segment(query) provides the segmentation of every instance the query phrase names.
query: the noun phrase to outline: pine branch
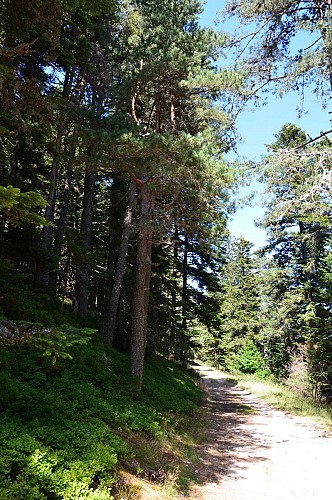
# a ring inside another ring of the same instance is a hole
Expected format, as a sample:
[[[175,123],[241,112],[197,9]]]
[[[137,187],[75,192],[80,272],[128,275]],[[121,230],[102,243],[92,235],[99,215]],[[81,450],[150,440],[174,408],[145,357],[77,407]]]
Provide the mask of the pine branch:
[[[322,133],[314,138],[310,139],[304,143],[303,143],[300,145],[295,147],[294,150],[298,150],[314,142],[331,133],[332,133],[332,129],[329,129],[331,130]]]
[[[38,40],[36,39],[32,40],[34,41],[22,43],[18,45],[15,47],[6,47],[4,46],[0,47],[0,56],[2,56],[11,59],[17,56],[34,52],[31,48],[31,46]]]

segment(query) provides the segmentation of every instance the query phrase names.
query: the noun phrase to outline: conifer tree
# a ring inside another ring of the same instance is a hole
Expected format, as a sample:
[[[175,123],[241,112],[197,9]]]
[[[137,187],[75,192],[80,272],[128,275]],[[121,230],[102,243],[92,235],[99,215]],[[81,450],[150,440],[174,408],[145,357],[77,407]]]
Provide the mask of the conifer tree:
[[[328,103],[331,90],[332,74],[332,41],[330,28],[332,12],[330,2],[317,0],[304,2],[300,1],[240,0],[230,0],[225,7],[224,18],[233,17],[237,18],[241,27],[234,35],[229,45],[236,49],[241,64],[247,73],[248,77],[248,99],[258,96],[261,89],[271,84],[282,93],[290,89],[298,91],[303,91],[305,87],[311,85],[314,91],[322,97],[323,102]],[[301,34],[302,38],[296,38]]]
[[[320,357],[319,350],[328,351],[323,339],[329,344],[327,332],[330,327],[330,308],[327,302],[322,298],[327,291],[322,281],[323,271],[330,251],[331,217],[331,150],[329,141],[323,139],[313,146],[303,146],[305,135],[298,127],[287,123],[278,135],[275,143],[269,147],[274,152],[265,159],[264,178],[267,183],[268,199],[262,225],[267,229],[269,236],[268,248],[271,252],[279,271],[279,277],[272,292],[277,308],[274,312],[271,307],[268,316],[271,320],[267,326],[273,366],[274,346],[279,344],[284,351],[283,362],[285,366],[288,357],[296,351],[297,346],[303,344],[310,348],[308,363],[312,363]],[[315,369],[311,369],[311,377],[319,385],[320,372],[325,372],[319,369],[317,363]],[[284,371],[284,366],[279,366],[280,373]],[[319,344],[317,351],[311,346]]]
[[[196,185],[200,194],[200,202],[204,203],[202,194],[209,192],[208,184],[218,174],[213,164],[217,164],[219,151],[226,146],[217,137],[217,125],[227,128],[226,113],[212,103],[224,93],[231,92],[240,83],[225,71],[218,71],[212,68],[210,58],[214,58],[216,50],[224,39],[213,31],[199,28],[196,17],[200,11],[200,4],[191,0],[184,2],[153,2],[145,1],[137,3],[141,26],[141,39],[137,40],[136,57],[136,68],[127,84],[133,90],[130,105],[131,116],[136,124],[142,147],[157,145],[158,157],[152,158],[147,154],[144,163],[137,161],[134,173],[140,184],[140,197],[141,223],[138,228],[137,251],[139,258],[137,265],[135,294],[131,333],[131,375],[137,379],[137,388],[142,384],[142,370],[145,347],[148,304],[144,294],[149,291],[150,262],[152,235],[151,219],[171,218],[172,214],[161,214],[160,207],[154,208],[159,196],[168,192],[167,196],[179,196],[179,202],[175,205],[185,207],[186,199],[194,198],[193,190]],[[214,163],[211,155],[219,149]],[[197,151],[202,143],[202,150]],[[190,209],[195,212],[190,202]],[[137,296],[139,288],[142,292]]]

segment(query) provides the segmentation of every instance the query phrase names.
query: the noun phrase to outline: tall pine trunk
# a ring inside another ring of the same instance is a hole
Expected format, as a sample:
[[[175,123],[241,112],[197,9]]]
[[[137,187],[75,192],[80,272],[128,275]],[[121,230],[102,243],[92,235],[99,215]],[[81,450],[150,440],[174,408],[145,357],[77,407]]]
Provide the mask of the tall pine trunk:
[[[133,296],[130,354],[130,366],[129,370],[130,376],[134,379],[136,388],[139,392],[142,386],[144,366],[144,359],[146,347],[149,294],[151,270],[151,261],[152,239],[153,232],[151,219],[155,196],[153,191],[145,184],[141,190],[141,198],[140,207],[141,211],[138,231],[137,246],[137,260]]]
[[[188,284],[188,239],[185,235],[184,250],[183,258],[182,275],[182,313],[181,336],[181,360],[183,368],[187,369],[188,361],[188,353],[187,318]]]
[[[50,273],[54,263],[52,260],[53,241],[54,231],[54,221],[56,202],[58,180],[61,157],[62,145],[65,129],[65,120],[64,113],[61,111],[58,125],[53,158],[52,161],[50,175],[50,190],[47,197],[47,204],[45,214],[45,219],[48,224],[43,228],[41,248],[42,252],[42,260],[36,272],[36,281],[38,286],[45,288],[49,286]],[[65,102],[68,98],[71,90],[73,77],[72,72],[67,71],[65,75],[62,92],[62,98]]]
[[[81,238],[82,244],[81,249],[81,253],[78,257],[78,260],[76,272],[76,281],[75,290],[77,305],[77,312],[80,318],[85,319],[88,313],[89,295],[90,265],[90,257],[89,253],[91,249],[92,228],[93,214],[93,206],[95,186],[96,172],[92,171],[88,171],[85,175],[84,189],[83,206],[81,221]]]
[[[171,301],[171,309],[172,315],[171,315],[170,338],[170,351],[175,358],[176,356],[177,349],[176,346],[176,339],[178,326],[177,303],[178,305],[177,292],[178,266],[178,257],[179,237],[179,233],[177,228],[175,228],[174,238],[173,257],[172,282]]]
[[[71,144],[68,156],[68,163],[63,194],[62,202],[60,210],[59,218],[55,232],[54,239],[54,258],[55,270],[49,275],[49,286],[54,295],[56,293],[59,279],[59,267],[63,243],[63,239],[66,226],[67,217],[69,206],[71,188],[73,173],[73,161],[74,161],[77,143],[77,127],[73,133],[71,140]]]
[[[118,310],[121,290],[124,276],[126,269],[126,262],[130,237],[132,230],[132,224],[133,214],[136,202],[136,183],[131,179],[129,189],[128,206],[124,217],[123,226],[122,237],[116,265],[114,281],[112,289],[107,301],[103,324],[103,334],[106,341],[112,346],[115,330]]]
[[[59,125],[56,138],[55,153],[52,162],[50,176],[50,182],[51,186],[47,198],[47,205],[45,213],[45,219],[48,224],[43,228],[41,248],[42,252],[42,261],[37,270],[36,281],[38,286],[45,288],[49,285],[50,272],[52,267],[52,252],[54,228],[54,220],[56,201],[57,186],[61,152],[63,135],[64,133],[64,120]]]

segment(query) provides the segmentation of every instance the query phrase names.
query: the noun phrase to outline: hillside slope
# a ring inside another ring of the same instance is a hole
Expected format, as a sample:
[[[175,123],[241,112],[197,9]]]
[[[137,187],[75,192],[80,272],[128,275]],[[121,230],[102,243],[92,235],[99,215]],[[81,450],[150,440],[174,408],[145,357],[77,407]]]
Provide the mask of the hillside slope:
[[[43,351],[35,346],[13,344],[1,350],[0,367],[0,500],[87,499],[136,498],[128,481],[128,477],[141,477],[160,484],[173,477],[172,486],[176,491],[186,486],[192,474],[187,459],[193,437],[190,433],[197,434],[197,419],[193,419],[203,393],[192,377],[173,364],[158,356],[151,357],[146,363],[143,391],[137,394],[128,376],[128,360],[127,356],[105,346],[96,333],[88,343],[70,347],[68,351],[72,359],[55,358],[43,355]]]

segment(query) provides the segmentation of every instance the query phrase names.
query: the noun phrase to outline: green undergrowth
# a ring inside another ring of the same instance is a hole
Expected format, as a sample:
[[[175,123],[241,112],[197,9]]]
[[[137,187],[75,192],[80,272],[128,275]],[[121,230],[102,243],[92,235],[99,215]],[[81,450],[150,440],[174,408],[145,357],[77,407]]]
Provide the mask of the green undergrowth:
[[[101,500],[115,498],[136,498],[129,485],[124,486],[124,471],[134,478],[138,476],[166,484],[173,478],[172,487],[176,489],[185,484],[190,474],[182,465],[186,463],[186,455],[197,430],[193,424],[186,424],[196,421],[197,408],[203,394],[192,377],[175,365],[158,356],[152,357],[146,362],[143,390],[137,394],[128,376],[128,357],[105,346],[96,334],[88,343],[69,347],[71,359],[59,358],[55,363],[34,346],[13,345],[0,350],[0,500],[43,500],[78,499]]]
[[[236,374],[232,378],[237,381],[237,385],[241,388],[245,389],[264,400],[276,408],[293,414],[311,418],[324,424],[332,427],[332,407],[317,401],[312,397],[305,396],[293,391],[286,386],[268,379],[262,379],[252,375]]]

